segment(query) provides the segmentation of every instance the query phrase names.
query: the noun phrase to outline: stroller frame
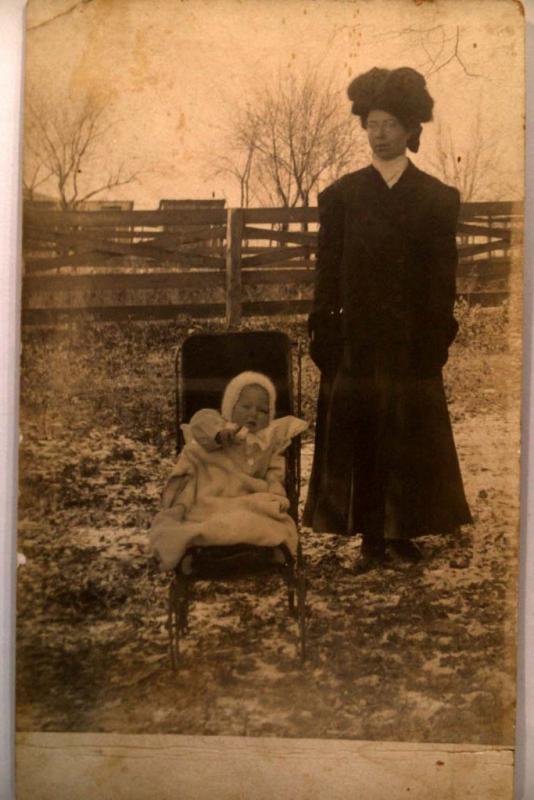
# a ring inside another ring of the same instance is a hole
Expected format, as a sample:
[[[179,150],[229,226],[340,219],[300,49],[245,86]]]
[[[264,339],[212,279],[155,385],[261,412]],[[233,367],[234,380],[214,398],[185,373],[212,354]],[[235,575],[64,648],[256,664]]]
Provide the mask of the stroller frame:
[[[180,659],[180,641],[189,630],[188,613],[193,597],[194,584],[201,581],[233,582],[260,574],[278,575],[286,585],[288,612],[296,620],[298,628],[297,652],[302,665],[306,658],[306,581],[300,535],[298,512],[300,488],[300,437],[295,438],[286,451],[286,475],[285,486],[289,502],[289,512],[296,524],[299,537],[296,556],[292,554],[286,544],[270,547],[245,544],[188,548],[176,567],[169,587],[167,623],[171,668],[177,670]],[[241,343],[252,336],[264,346],[268,337],[277,339],[285,347],[286,411],[300,417],[302,401],[302,380],[301,371],[302,349],[299,340],[296,349],[297,400],[294,408],[293,387],[293,346],[286,334],[278,331],[254,331],[233,333],[193,334],[184,340],[178,350],[175,363],[177,452],[181,450],[184,444],[180,426],[191,415],[185,399],[186,393],[184,373],[184,349],[191,340],[218,338],[219,344],[230,337],[239,337]],[[266,370],[250,362],[244,369]]]

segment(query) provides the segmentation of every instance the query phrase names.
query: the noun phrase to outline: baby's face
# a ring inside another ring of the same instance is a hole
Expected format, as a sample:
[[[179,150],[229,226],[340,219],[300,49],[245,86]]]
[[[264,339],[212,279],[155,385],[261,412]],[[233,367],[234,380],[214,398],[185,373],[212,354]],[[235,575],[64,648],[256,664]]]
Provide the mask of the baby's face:
[[[245,387],[241,392],[233,410],[231,421],[241,426],[246,426],[251,432],[255,433],[267,427],[269,423],[269,399],[267,391],[259,385],[252,384]]]

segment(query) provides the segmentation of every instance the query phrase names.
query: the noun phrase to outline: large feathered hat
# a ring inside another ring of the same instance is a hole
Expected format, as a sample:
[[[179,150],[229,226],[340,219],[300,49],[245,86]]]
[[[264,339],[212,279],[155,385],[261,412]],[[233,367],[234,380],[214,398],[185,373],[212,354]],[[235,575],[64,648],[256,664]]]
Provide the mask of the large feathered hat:
[[[414,69],[406,67],[391,70],[380,68],[374,68],[353,79],[348,88],[348,96],[352,103],[352,112],[361,118],[362,126],[366,127],[367,115],[373,110],[382,110],[393,115],[408,129],[413,129],[414,133],[408,141],[408,148],[416,153],[419,147],[419,140],[422,129],[421,124],[432,119],[433,100],[427,90],[424,77]]]

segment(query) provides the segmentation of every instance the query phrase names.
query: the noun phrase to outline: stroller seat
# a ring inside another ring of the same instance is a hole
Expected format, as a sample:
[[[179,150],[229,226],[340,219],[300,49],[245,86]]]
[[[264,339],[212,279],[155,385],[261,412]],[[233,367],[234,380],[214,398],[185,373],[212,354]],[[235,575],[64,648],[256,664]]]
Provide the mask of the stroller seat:
[[[176,409],[177,451],[181,450],[184,444],[181,427],[200,408],[219,408],[225,385],[238,373],[250,370],[265,373],[273,382],[277,392],[277,416],[300,415],[301,379],[300,347],[294,364],[292,344],[286,334],[276,331],[194,334],[185,339],[177,354],[176,365],[177,398]],[[298,651],[303,662],[306,654],[305,601],[306,588],[301,546],[299,541],[296,555],[292,554],[286,544],[269,547],[246,544],[189,547],[175,568],[169,591],[168,621],[170,656],[173,669],[179,665],[180,638],[188,629],[188,614],[194,583],[200,581],[233,581],[261,574],[279,575],[286,584],[289,613],[298,619]],[[300,473],[300,443],[298,437],[293,439],[285,454],[286,465],[285,488],[289,503],[289,512],[298,528],[298,512]],[[297,400],[295,404],[293,370],[296,366]]]

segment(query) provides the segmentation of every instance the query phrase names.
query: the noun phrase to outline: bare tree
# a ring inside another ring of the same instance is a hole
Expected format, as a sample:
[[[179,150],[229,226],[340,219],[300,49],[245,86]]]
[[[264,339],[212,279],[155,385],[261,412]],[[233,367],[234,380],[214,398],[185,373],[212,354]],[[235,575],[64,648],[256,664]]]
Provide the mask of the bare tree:
[[[39,186],[53,186],[62,209],[76,209],[85,201],[105,191],[134,182],[138,179],[141,171],[128,169],[123,161],[114,163],[105,150],[106,138],[116,123],[110,119],[110,104],[89,94],[76,103],[56,107],[29,92],[26,108],[24,186],[30,200]]]
[[[27,113],[25,120],[25,139],[23,183],[25,194],[29,200],[34,200],[37,189],[49,180],[54,173],[48,164],[44,150],[41,144],[40,129],[33,114]]]
[[[245,143],[243,147],[230,147],[230,155],[222,154],[209,159],[212,164],[211,174],[215,177],[224,176],[229,176],[237,181],[239,185],[240,195],[240,207],[245,208],[249,206],[252,195],[251,185],[253,174],[252,167],[253,167],[255,147],[249,140],[249,144]]]
[[[473,71],[469,61],[469,52],[462,38],[462,33],[465,40],[465,31],[458,25],[437,24],[429,27],[410,26],[399,30],[387,31],[381,31],[373,36],[377,42],[399,40],[407,42],[400,54],[405,54],[412,59],[416,58],[418,62],[414,65],[428,77],[443,70],[451,64],[459,66],[465,75],[474,78],[483,78],[481,74]]]
[[[252,194],[270,204],[289,207],[309,205],[313,193],[323,184],[336,178],[352,164],[361,152],[357,137],[357,127],[347,112],[347,104],[330,82],[324,80],[315,72],[309,72],[302,79],[288,73],[265,86],[246,103],[234,110],[230,139],[229,154],[220,157],[218,171],[233,175],[240,183],[242,201],[246,206]]]
[[[508,199],[515,194],[513,183],[508,172],[500,169],[498,164],[507,162],[503,157],[498,134],[483,125],[480,109],[474,117],[469,131],[460,138],[453,134],[451,126],[441,119],[436,120],[434,131],[435,137],[435,156],[430,162],[431,170],[447,183],[455,186],[460,192],[463,202]]]

